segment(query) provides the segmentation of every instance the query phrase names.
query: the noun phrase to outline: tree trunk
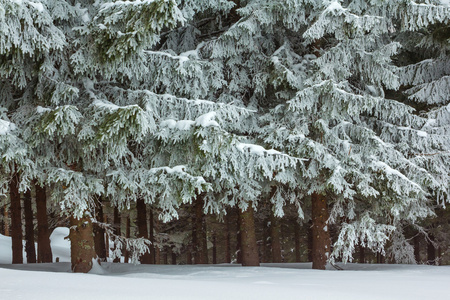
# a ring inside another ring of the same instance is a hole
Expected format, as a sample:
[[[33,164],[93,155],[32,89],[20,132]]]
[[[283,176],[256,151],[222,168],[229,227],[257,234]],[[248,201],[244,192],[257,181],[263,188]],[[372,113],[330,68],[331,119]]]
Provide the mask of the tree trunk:
[[[217,250],[216,235],[217,234],[213,233],[212,240],[213,247],[212,252],[212,257],[213,261],[212,262],[213,264],[217,264]]]
[[[177,256],[174,250],[172,248],[171,251],[171,264],[173,265],[177,265]]]
[[[300,242],[300,226],[296,220],[294,222],[294,228],[295,250],[295,260],[296,262],[300,262],[301,261]]]
[[[25,228],[25,235],[26,245],[25,247],[27,259],[27,263],[36,263],[36,251],[35,246],[33,216],[32,203],[31,191],[27,190],[24,194],[24,206]]]
[[[188,248],[186,254],[186,264],[191,265],[192,265],[192,246],[188,246]]]
[[[237,207],[237,233],[236,240],[237,238],[236,247],[236,263],[241,264],[242,264],[242,250],[241,241],[242,237],[241,230],[241,225],[240,227],[241,222],[240,217],[241,219],[239,207],[238,209]]]
[[[230,226],[230,217],[228,213],[227,213],[225,217],[225,221],[226,225],[225,230],[226,230],[225,235],[225,262],[227,263],[231,263],[231,245]]]
[[[377,252],[377,263],[379,264],[383,264],[384,262],[384,256],[379,252]]]
[[[203,211],[204,200],[203,199],[204,195],[198,195],[194,203],[194,212],[192,232],[192,238],[194,257],[194,264],[208,264],[207,248],[206,233],[206,226],[205,217]]]
[[[128,215],[126,221],[126,238],[130,238],[131,230],[131,224],[130,215]],[[124,257],[124,263],[128,263],[129,261],[129,251],[126,249],[124,249],[125,254]]]
[[[50,242],[50,235],[48,226],[47,213],[46,189],[38,184],[35,184],[36,198],[37,221],[38,227],[38,263],[52,263],[52,252]]]
[[[260,266],[259,260],[257,242],[256,238],[254,217],[253,210],[251,203],[249,205],[246,211],[239,210],[239,217],[241,241],[242,263],[243,266]]]
[[[280,238],[281,232],[281,228],[279,219],[275,216],[273,212],[271,212],[270,215],[270,232],[271,244],[272,262],[275,263],[281,263],[282,261],[281,246]]]
[[[414,256],[417,264],[419,264],[421,262],[420,251],[420,237],[418,234],[413,238],[414,244]]]
[[[156,249],[154,243],[155,243],[154,232],[154,220],[153,209],[150,208],[149,215],[150,213],[149,220],[150,226],[149,239],[151,243],[150,247],[150,262],[151,264],[155,264],[156,258],[155,254],[156,255],[155,251]]]
[[[359,247],[359,263],[365,263],[365,246],[364,248],[361,244]]]
[[[324,270],[330,253],[330,237],[328,225],[328,210],[326,198],[325,196],[314,193],[312,195],[312,240],[312,268]]]
[[[15,171],[9,183],[10,200],[11,222],[11,231],[12,253],[12,264],[23,264],[23,244],[22,239],[23,235],[22,233],[21,202],[19,190],[19,175]]]
[[[137,216],[137,220],[136,220],[138,228],[138,237],[144,238],[147,239],[150,237],[148,235],[147,220],[146,205],[143,199],[137,199],[136,204]],[[151,259],[150,254],[151,253],[147,252],[140,257],[140,260],[141,264],[151,264]]]
[[[93,228],[94,232],[94,241],[96,254],[100,261],[106,262],[106,253],[105,234],[105,230],[101,227],[96,224],[95,224]],[[103,206],[102,199],[100,196],[97,203],[96,204],[96,220],[99,222],[103,222]]]
[[[94,244],[93,227],[89,214],[85,214],[84,216],[79,219],[77,219],[72,216],[70,218],[70,223],[71,227],[69,236],[71,243],[71,268],[73,272],[78,273],[86,273],[90,271],[93,264],[93,260],[96,256]]]
[[[430,241],[428,241],[427,248],[427,264],[430,265],[435,265],[436,263],[436,250],[432,242],[434,241],[434,236],[430,234],[429,233],[429,237]]]
[[[312,224],[312,220],[309,220],[307,224],[307,247],[308,247],[307,251],[308,257],[308,261],[311,262],[313,261],[313,241]]]
[[[121,220],[118,208],[116,207],[114,207],[114,214],[113,218],[114,228],[115,234],[119,236],[121,235]],[[115,263],[120,263],[121,258],[120,257],[116,257],[113,261]],[[114,248],[116,247],[115,245]]]

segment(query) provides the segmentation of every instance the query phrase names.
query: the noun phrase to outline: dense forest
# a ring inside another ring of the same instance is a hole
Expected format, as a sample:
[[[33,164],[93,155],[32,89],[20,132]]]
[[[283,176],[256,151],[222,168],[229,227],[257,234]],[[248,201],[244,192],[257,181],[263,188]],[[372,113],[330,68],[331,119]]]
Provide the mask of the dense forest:
[[[288,262],[311,261],[314,269],[324,269],[328,262],[372,262],[450,264],[450,197],[450,4],[442,0],[283,0],[138,0],[132,1],[0,0],[0,168],[1,234],[12,236],[12,263],[23,263],[22,243],[25,239],[27,262],[53,262],[49,239],[51,231],[58,226],[70,227],[72,271],[89,272],[93,259],[146,263],[198,264],[234,262],[256,267],[262,262]]]

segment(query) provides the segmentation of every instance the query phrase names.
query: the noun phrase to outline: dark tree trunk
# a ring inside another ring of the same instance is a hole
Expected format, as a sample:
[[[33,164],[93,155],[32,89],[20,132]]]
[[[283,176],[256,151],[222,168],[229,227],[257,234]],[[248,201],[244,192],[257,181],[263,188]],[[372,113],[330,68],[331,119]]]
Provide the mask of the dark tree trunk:
[[[240,221],[241,216],[239,208],[237,210],[237,234],[236,239],[237,237],[236,248],[236,261],[238,264],[242,264],[242,253],[241,238],[242,240],[241,228],[240,223],[241,225],[241,219]]]
[[[194,264],[208,264],[207,242],[206,237],[206,223],[205,216],[203,211],[204,199],[203,200],[204,195],[200,193],[197,197],[194,203],[194,212],[192,232],[192,238],[194,257]]]
[[[25,235],[26,245],[25,247],[27,259],[27,263],[36,263],[36,251],[35,246],[33,216],[32,203],[31,191],[27,190],[24,194],[24,206],[25,228]]]
[[[189,245],[186,253],[186,264],[191,265],[192,265],[192,247],[190,246]]]
[[[90,271],[93,264],[93,260],[96,256],[94,244],[93,227],[90,216],[86,214],[78,220],[72,216],[70,218],[70,223],[71,227],[69,236],[71,243],[71,268],[73,272],[78,273],[86,273]]]
[[[130,238],[131,232],[131,222],[130,217],[128,214],[126,221],[126,238]],[[125,254],[124,257],[124,263],[128,263],[129,261],[129,251],[126,249],[124,249]]]
[[[168,263],[168,255],[169,249],[166,248],[163,254],[163,264],[167,265]]]
[[[281,263],[282,261],[281,244],[280,240],[281,232],[281,227],[279,219],[275,216],[273,212],[271,212],[270,215],[270,232],[271,244],[272,262],[275,263]]]
[[[39,184],[35,184],[36,198],[37,223],[38,225],[38,263],[52,263],[52,252],[50,242],[50,234],[48,226],[47,211],[47,204],[46,191],[45,187],[41,187]]]
[[[138,230],[138,237],[142,237],[143,238],[148,239],[147,217],[146,209],[146,205],[143,199],[138,199],[136,203],[137,217],[137,221],[136,219]],[[150,254],[151,253],[147,252],[141,256],[140,259],[141,264],[151,264],[151,259]]]
[[[328,257],[330,253],[330,248],[331,244],[329,231],[328,224],[328,210],[326,197],[313,192],[312,197],[312,238],[313,236],[312,245],[312,255],[313,261],[312,268],[324,270],[327,262]]]
[[[15,171],[9,183],[10,202],[11,220],[11,231],[12,253],[12,264],[23,264],[23,244],[22,240],[23,236],[22,232],[21,203],[20,195],[19,190],[19,175]]]
[[[312,220],[311,220],[306,224],[307,228],[307,244],[308,250],[307,248],[308,254],[308,261],[311,262],[313,261],[313,239],[312,224]]]
[[[108,258],[110,254],[109,251],[110,253],[110,248],[109,235],[107,234],[105,234],[105,241],[106,257]],[[104,213],[104,217],[103,221],[105,224],[109,224],[108,220],[108,216],[105,214]]]
[[[93,228],[94,232],[94,241],[96,254],[100,261],[106,261],[106,253],[105,234],[105,230],[101,227],[96,224],[95,223]],[[100,196],[97,203],[96,204],[96,220],[99,222],[103,222],[103,208],[102,199]]]
[[[260,265],[259,261],[257,241],[256,239],[255,224],[253,210],[250,202],[246,211],[239,210],[239,214],[241,242],[242,262],[242,266],[258,266]]]
[[[121,235],[121,219],[119,211],[117,207],[114,207],[114,214],[113,218],[114,228],[115,234],[119,236]],[[120,263],[120,257],[116,257],[113,261],[115,263]],[[115,249],[115,246],[114,247]]]
[[[270,217],[268,217],[263,219],[262,230],[261,254],[261,262],[266,263],[267,263],[271,262],[272,258],[271,249],[271,242],[272,242],[270,234]]]
[[[177,256],[175,252],[174,252],[172,248],[171,253],[171,264],[173,265],[177,265]]]
[[[213,246],[212,251],[212,261],[213,259],[212,263],[214,264],[217,264],[217,251],[216,234],[214,233],[213,232],[212,241]]]
[[[365,247],[361,245],[359,247],[359,263],[365,263]]]
[[[427,264],[430,265],[435,265],[436,263],[436,251],[435,247],[432,242],[434,241],[434,236],[430,234],[429,233],[429,237],[430,241],[428,241],[427,248]]]
[[[377,252],[377,263],[379,264],[383,264],[384,262],[384,256],[379,252]]]
[[[154,220],[153,209],[150,209],[149,214],[150,214],[149,219],[150,226],[149,239],[151,243],[150,247],[150,262],[151,264],[155,264],[156,257],[155,256],[156,249],[154,243],[155,243],[154,232]]]
[[[227,263],[231,263],[231,245],[230,226],[230,217],[228,213],[227,214],[225,217],[226,228],[224,229],[226,230],[225,235],[225,262]]]
[[[420,251],[420,237],[418,234],[414,237],[413,242],[414,240],[414,256],[417,264],[421,262]]]
[[[301,261],[300,242],[300,226],[296,220],[294,220],[294,228],[295,250],[295,260],[296,262],[300,262]]]

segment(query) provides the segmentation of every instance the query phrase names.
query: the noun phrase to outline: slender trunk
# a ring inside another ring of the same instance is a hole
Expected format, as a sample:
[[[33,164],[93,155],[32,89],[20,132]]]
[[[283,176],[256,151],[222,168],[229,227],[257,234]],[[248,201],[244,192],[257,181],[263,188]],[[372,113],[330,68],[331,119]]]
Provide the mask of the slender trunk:
[[[313,261],[313,241],[312,224],[312,220],[311,220],[306,224],[307,226],[307,244],[308,250],[307,248],[308,254],[308,261],[311,262]]]
[[[237,234],[236,239],[237,237],[236,248],[236,261],[238,264],[242,264],[242,249],[241,242],[242,238],[241,229],[240,223],[241,225],[241,217],[239,207],[237,210]]]
[[[217,250],[216,235],[217,234],[213,233],[212,240],[213,247],[212,252],[213,252],[212,254],[213,258],[211,259],[213,259],[212,263],[215,264],[217,264]]]
[[[110,255],[110,242],[109,235],[105,233],[105,241],[106,257],[108,258]],[[104,214],[103,218],[103,222],[106,224],[108,224],[108,218],[106,214]]]
[[[239,210],[240,229],[241,239],[242,265],[245,266],[260,266],[259,260],[257,242],[256,238],[254,217],[253,208],[250,202],[246,211]]]
[[[37,223],[38,225],[38,263],[52,263],[52,252],[50,242],[50,235],[48,226],[47,213],[47,204],[46,191],[45,187],[41,187],[39,184],[35,184],[36,198]]]
[[[138,199],[136,203],[137,216],[137,220],[136,220],[138,228],[138,237],[148,239],[147,217],[146,209],[146,205],[143,199]],[[149,252],[145,252],[140,258],[141,265],[142,264],[149,264],[151,263],[150,254]]]
[[[113,218],[114,228],[115,234],[119,236],[121,235],[121,220],[118,208],[116,207],[114,207],[114,214]],[[120,257],[116,257],[113,261],[115,263],[120,263]],[[114,248],[116,247],[115,245]]]
[[[299,223],[295,220],[294,223],[294,228],[295,250],[295,260],[296,262],[300,262],[301,260],[300,241],[300,227]]]
[[[268,217],[263,219],[262,232],[262,241],[261,245],[262,251],[261,258],[261,262],[265,263],[269,263],[272,259],[271,254],[271,245],[272,241],[270,235],[270,217]]]
[[[70,218],[70,223],[71,227],[69,236],[71,243],[71,268],[73,272],[78,273],[86,273],[90,271],[92,267],[93,261],[96,256],[94,244],[93,227],[91,219],[89,214],[84,214],[84,216],[79,219],[77,219],[72,216]]]
[[[436,263],[436,250],[432,242],[434,241],[434,236],[430,234],[429,233],[429,237],[430,241],[428,241],[427,248],[427,264],[430,265],[435,265]]]
[[[126,238],[130,238],[131,230],[131,222],[130,217],[128,214],[126,221]],[[126,249],[124,249],[125,254],[124,257],[124,263],[128,263],[129,261],[129,251]]]
[[[231,245],[230,226],[230,217],[228,213],[225,217],[226,228],[224,229],[226,230],[225,235],[225,262],[227,263],[231,263]]]
[[[417,264],[421,262],[420,251],[420,236],[418,234],[413,238],[414,246],[414,256]]]
[[[174,250],[172,248],[171,251],[171,264],[173,265],[177,265],[177,256]]]
[[[8,209],[6,205],[3,208],[3,226],[2,230],[3,229],[2,233],[6,236],[10,236],[9,218],[8,213]]]
[[[192,247],[190,246],[189,245],[186,253],[186,264],[191,265],[192,265]]]
[[[279,220],[274,214],[272,211],[270,214],[270,232],[271,244],[272,262],[275,263],[281,263],[282,261],[281,246],[280,238],[281,232],[281,228]]]
[[[359,247],[359,263],[365,263],[365,247],[361,245]]]
[[[320,269],[324,270],[329,256],[330,250],[330,236],[328,228],[328,210],[326,197],[313,192],[312,197],[312,238],[313,236],[312,245],[312,263],[313,261],[312,269]]]
[[[166,248],[163,254],[163,264],[167,265],[168,263],[168,255],[169,249]]]
[[[93,228],[94,232],[94,242],[96,254],[100,261],[106,261],[106,253],[105,234],[105,230],[101,227],[96,224],[95,224]],[[102,199],[100,196],[97,203],[96,204],[96,220],[99,222],[103,222],[103,208]]]
[[[153,209],[150,209],[149,214],[150,231],[149,232],[149,239],[151,243],[150,248],[150,262],[151,264],[155,264],[156,257],[155,256],[155,248],[154,241],[155,243],[154,232],[154,220]]]
[[[384,262],[384,256],[379,252],[377,252],[377,263],[379,264],[383,264]]]
[[[155,252],[154,258],[155,256],[155,264],[160,264],[161,257],[160,256],[161,252],[159,247],[155,244],[159,241],[157,241],[157,237],[155,237],[154,254]],[[158,233],[160,228],[159,223],[160,222],[158,218],[157,217],[154,221],[155,233]]]
[[[194,203],[194,214],[192,232],[192,238],[194,257],[194,264],[207,264],[208,262],[207,250],[206,233],[206,224],[205,217],[203,211],[204,200],[203,199],[204,195],[200,194],[202,195],[198,195]]]
[[[12,264],[23,264],[23,245],[22,240],[23,236],[22,232],[21,203],[20,195],[19,190],[19,175],[15,171],[9,183],[10,200],[11,220],[11,231],[12,253]]]
[[[27,259],[27,263],[36,263],[36,253],[34,235],[33,213],[32,206],[32,202],[31,191],[27,190],[24,194],[24,206],[25,228],[25,235],[26,245],[25,247]]]

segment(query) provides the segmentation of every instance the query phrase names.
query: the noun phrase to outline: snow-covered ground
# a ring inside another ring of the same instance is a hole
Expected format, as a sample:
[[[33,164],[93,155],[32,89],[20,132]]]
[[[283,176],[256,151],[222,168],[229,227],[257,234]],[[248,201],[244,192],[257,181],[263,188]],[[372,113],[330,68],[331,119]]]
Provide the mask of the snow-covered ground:
[[[57,229],[52,236],[52,246],[54,252],[62,262],[50,264],[37,264],[11,265],[10,241],[8,237],[0,236],[0,299],[65,299],[121,299],[224,299],[228,300],[237,299],[268,299],[272,300],[303,299],[331,300],[340,299],[352,300],[384,299],[405,299],[409,300],[420,299],[450,299],[450,266],[349,264],[341,265],[345,270],[341,271],[333,270],[323,271],[311,270],[309,263],[291,264],[265,264],[261,267],[242,267],[238,265],[185,265],[181,266],[161,265],[137,265],[109,263],[94,267],[93,274],[71,274],[68,259],[69,249],[67,240],[62,240],[67,233],[66,229]]]

